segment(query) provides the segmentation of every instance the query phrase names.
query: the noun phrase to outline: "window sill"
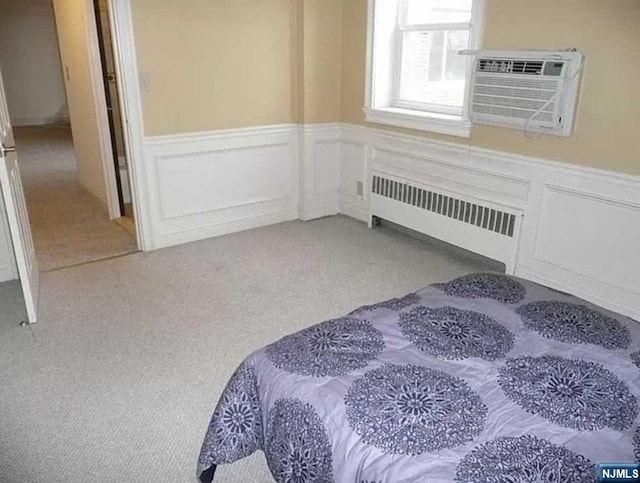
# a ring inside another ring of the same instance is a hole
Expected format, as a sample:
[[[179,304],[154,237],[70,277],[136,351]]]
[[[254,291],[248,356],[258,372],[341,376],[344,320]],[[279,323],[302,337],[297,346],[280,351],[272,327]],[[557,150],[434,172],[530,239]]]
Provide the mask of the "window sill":
[[[469,138],[471,133],[471,122],[467,121],[455,116],[440,115],[433,113],[424,113],[407,109],[387,108],[363,108],[365,119],[368,122],[436,133],[466,138]]]

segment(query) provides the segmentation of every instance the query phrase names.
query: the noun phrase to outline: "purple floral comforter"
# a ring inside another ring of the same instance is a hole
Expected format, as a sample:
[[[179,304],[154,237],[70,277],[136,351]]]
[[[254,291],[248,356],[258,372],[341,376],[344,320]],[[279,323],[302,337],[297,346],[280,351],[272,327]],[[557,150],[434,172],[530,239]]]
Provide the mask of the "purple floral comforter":
[[[487,273],[470,275],[399,298],[361,308],[342,318],[328,321],[289,336],[252,354],[232,376],[215,410],[199,458],[198,475],[202,481],[211,481],[217,465],[230,464],[259,450],[263,450],[274,478],[277,482],[410,482],[443,481],[472,482],[595,482],[597,463],[632,462],[640,458],[639,406],[640,390],[640,323],[606,311],[570,296],[520,279]]]

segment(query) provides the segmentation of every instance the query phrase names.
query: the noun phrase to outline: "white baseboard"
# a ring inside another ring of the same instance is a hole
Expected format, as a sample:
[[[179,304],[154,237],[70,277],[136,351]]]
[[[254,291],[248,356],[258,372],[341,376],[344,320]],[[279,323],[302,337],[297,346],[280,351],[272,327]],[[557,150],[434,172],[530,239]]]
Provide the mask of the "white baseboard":
[[[340,199],[340,213],[363,222],[369,222],[369,209],[366,201],[362,197],[342,192]]]
[[[3,264],[3,266],[0,266],[0,283],[1,283],[18,279],[18,277],[15,268],[8,264]]]
[[[285,210],[277,209],[270,213],[243,216],[234,216],[224,215],[219,221],[209,222],[205,225],[201,226],[189,227],[181,231],[177,230],[164,234],[158,235],[155,240],[156,248],[162,248],[220,236],[252,229],[298,219],[298,213],[297,209]]]

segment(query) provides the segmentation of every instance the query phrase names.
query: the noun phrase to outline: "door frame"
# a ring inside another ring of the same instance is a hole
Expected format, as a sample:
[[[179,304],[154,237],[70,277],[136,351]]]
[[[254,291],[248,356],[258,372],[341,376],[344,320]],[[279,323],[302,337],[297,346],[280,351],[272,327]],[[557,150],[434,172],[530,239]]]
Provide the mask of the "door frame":
[[[98,135],[100,142],[100,155],[109,215],[112,220],[122,216],[119,205],[117,182],[109,122],[105,89],[98,33],[96,23],[96,15],[93,2],[89,0],[84,0],[84,20],[87,34],[86,43],[89,50],[89,57],[91,61],[91,78],[93,85],[93,100],[98,130]]]
[[[145,183],[144,126],[141,93],[135,45],[131,0],[107,0],[109,7],[111,36],[113,45],[116,74],[118,80],[120,109],[122,117],[123,136],[128,165],[132,203],[134,214],[138,248],[143,251],[153,250],[149,221]],[[110,131],[95,14],[93,0],[84,0],[88,35],[87,42],[90,52],[94,97],[98,119],[102,166],[108,200],[109,215],[112,219],[120,217],[120,211]]]

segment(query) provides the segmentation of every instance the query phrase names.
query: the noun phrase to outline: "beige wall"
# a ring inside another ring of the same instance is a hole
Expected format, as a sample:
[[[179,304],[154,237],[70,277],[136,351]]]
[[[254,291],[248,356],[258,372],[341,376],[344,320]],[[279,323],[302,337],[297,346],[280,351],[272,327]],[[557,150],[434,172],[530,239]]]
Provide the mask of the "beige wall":
[[[341,114],[341,74],[342,0],[190,0],[186,2],[171,0],[133,0],[134,27],[140,72],[149,80],[149,90],[143,94],[146,135],[172,134],[295,122],[338,122]]]
[[[569,138],[546,137],[536,141],[527,140],[519,131],[483,126],[473,126],[471,140],[413,132],[411,133],[481,147],[541,157],[640,175],[640,158],[638,146],[640,135],[640,97],[637,93],[640,76],[640,11],[640,0],[498,0],[487,0],[483,47],[499,49],[522,48],[551,49],[575,46],[586,55],[587,62],[575,134]],[[363,124],[362,106],[364,93],[367,0],[344,0],[343,24],[342,89],[342,121]]]
[[[147,135],[169,134],[295,122],[315,123],[340,121],[363,124],[367,0],[190,0],[183,2],[168,0],[133,0],[135,29],[140,71],[148,77],[150,89],[144,96],[145,130]],[[587,63],[575,135],[569,138],[548,137],[535,141],[527,140],[520,131],[474,125],[470,140],[402,130],[413,134],[494,149],[631,173],[640,174],[640,164],[635,143],[640,131],[636,123],[640,115],[640,97],[634,93],[640,76],[640,16],[640,0],[538,0],[532,9],[530,0],[487,0],[483,47],[488,48],[528,48],[549,49],[575,46],[586,54]]]
[[[294,101],[295,81],[294,63],[296,58],[295,41],[297,34],[296,0],[132,0],[139,69],[149,79],[149,91],[144,94],[145,131],[147,135],[171,134],[295,122],[296,106]]]
[[[94,21],[93,12],[87,0],[53,0],[63,69],[68,69],[69,77],[64,77],[78,171],[78,177],[80,184],[102,202],[107,205],[107,197],[101,155],[100,129],[94,101],[94,83],[89,45],[87,41],[88,35],[88,21]]]
[[[341,112],[341,67],[342,31],[342,16],[343,0],[303,0],[303,27],[302,38],[298,38],[298,48],[302,50],[301,68],[303,69],[303,82],[297,94],[303,97],[301,101],[304,107],[302,117],[297,118],[302,122],[311,123],[336,122],[340,120]]]
[[[68,118],[62,72],[56,36],[56,30],[52,5],[44,1],[0,0],[0,61],[11,119],[13,126],[51,124],[61,122],[68,122]]]

